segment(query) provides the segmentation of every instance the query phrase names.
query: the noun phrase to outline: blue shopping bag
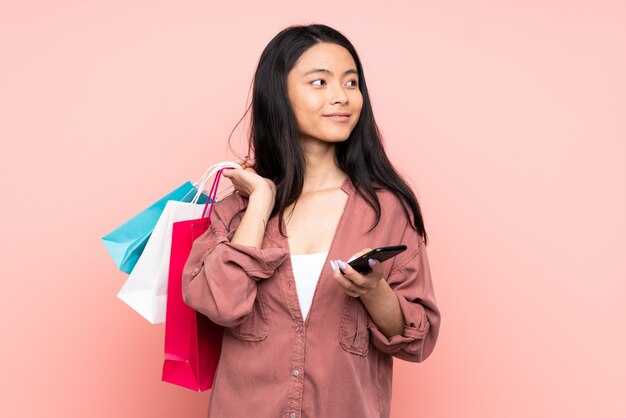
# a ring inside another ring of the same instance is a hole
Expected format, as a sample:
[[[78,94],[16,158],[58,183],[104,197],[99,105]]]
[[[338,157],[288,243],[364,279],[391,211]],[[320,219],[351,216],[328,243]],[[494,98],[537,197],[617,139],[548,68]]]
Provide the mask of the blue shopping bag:
[[[130,274],[142,253],[151,234],[168,201],[173,200],[183,202],[191,202],[197,192],[197,188],[191,182],[187,181],[133,217],[105,236],[101,238],[106,248],[113,259],[118,269],[125,273]],[[207,197],[203,192],[198,199],[198,203],[206,203]]]

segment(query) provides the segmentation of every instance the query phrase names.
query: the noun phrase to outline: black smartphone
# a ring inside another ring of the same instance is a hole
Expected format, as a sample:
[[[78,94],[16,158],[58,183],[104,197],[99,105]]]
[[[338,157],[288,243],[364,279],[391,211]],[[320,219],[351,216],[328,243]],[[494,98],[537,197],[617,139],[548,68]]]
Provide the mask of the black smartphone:
[[[386,246],[377,248],[370,251],[369,252],[358,257],[348,263],[355,270],[362,274],[368,274],[372,272],[372,270],[368,263],[368,259],[372,258],[378,260],[378,262],[382,262],[401,253],[407,249],[407,245],[395,245],[393,246]]]

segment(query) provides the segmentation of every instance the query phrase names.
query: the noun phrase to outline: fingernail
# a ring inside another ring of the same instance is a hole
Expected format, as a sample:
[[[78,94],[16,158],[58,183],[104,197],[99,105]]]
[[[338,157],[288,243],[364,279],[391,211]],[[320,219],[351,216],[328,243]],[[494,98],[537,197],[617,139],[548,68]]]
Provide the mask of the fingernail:
[[[376,265],[377,264],[377,260],[373,259],[368,259],[368,263],[370,267],[372,267]]]
[[[339,266],[339,267],[342,271],[346,269],[347,268],[347,264],[344,262],[340,260],[338,260],[336,261]]]
[[[329,262],[332,270],[335,271],[336,269],[336,267],[333,261],[334,260],[330,260]]]

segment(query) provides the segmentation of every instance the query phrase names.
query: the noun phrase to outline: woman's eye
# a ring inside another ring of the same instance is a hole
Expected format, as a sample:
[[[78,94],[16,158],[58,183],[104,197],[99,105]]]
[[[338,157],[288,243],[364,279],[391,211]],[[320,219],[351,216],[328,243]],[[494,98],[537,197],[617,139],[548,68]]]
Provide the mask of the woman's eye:
[[[314,80],[310,83],[317,86],[321,86],[323,84],[320,83],[326,83],[325,82],[325,80],[321,79],[316,79],[318,80]],[[351,86],[357,86],[358,84],[357,80],[356,80],[352,79],[354,80],[349,80],[349,82],[352,82],[355,83]],[[321,82],[319,83],[321,84],[314,84],[318,82]]]

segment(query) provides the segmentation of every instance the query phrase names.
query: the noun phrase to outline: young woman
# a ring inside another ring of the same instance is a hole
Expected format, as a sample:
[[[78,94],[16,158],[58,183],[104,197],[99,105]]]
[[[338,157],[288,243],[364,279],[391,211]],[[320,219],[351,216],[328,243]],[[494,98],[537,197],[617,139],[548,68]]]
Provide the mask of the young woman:
[[[195,241],[183,274],[183,295],[186,303],[225,328],[222,350],[211,394],[209,417],[390,417],[393,357],[412,362],[422,362],[434,351],[441,321],[427,260],[425,227],[417,199],[387,158],[372,111],[361,63],[352,44],[339,32],[325,25],[289,26],[272,39],[261,55],[253,86],[251,140],[255,155],[243,170],[225,170],[222,175],[230,180],[236,190],[213,205],[209,230]],[[346,263],[375,247],[405,244],[408,250],[385,262],[371,262],[372,273],[362,275]]]

